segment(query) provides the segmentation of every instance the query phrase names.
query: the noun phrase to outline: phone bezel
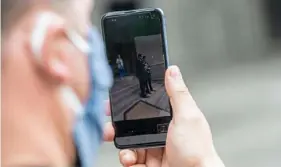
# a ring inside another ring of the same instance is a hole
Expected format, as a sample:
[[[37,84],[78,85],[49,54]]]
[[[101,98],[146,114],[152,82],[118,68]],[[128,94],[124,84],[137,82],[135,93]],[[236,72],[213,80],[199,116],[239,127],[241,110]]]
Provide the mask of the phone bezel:
[[[167,41],[166,22],[163,10],[159,8],[147,8],[143,9],[138,9],[134,10],[122,11],[110,12],[103,15],[101,19],[102,34],[105,41],[105,37],[104,24],[105,20],[108,19],[120,16],[124,16],[128,15],[144,13],[151,12],[157,12],[159,13],[161,17],[160,17],[162,25],[161,24],[162,34],[162,41],[164,49],[163,50],[164,56],[165,68],[167,69],[169,65],[168,48]],[[116,141],[116,137],[114,137],[114,143],[115,147],[119,149],[134,148],[146,148],[157,147],[161,147],[165,146],[166,142],[166,139],[163,143],[162,141],[157,142],[145,143],[139,144],[119,145],[118,144]],[[113,119],[112,113],[111,116],[112,122],[114,129],[116,129]],[[169,103],[170,107],[171,115],[171,120],[173,116],[171,106]],[[110,103],[110,108],[112,108],[112,104]],[[111,102],[111,94],[110,97],[109,95]]]

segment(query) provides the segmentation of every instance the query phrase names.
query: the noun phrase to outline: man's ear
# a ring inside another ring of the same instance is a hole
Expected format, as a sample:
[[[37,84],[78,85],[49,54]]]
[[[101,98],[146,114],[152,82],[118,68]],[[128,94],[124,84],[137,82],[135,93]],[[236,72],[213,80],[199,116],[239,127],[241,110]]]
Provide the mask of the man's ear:
[[[31,38],[31,48],[34,59],[35,58],[36,62],[44,73],[48,75],[54,82],[66,82],[70,76],[69,69],[67,63],[67,56],[64,51],[69,43],[69,41],[66,35],[66,28],[65,22],[62,18],[57,15],[53,13],[43,13],[37,16],[37,20],[34,27]]]

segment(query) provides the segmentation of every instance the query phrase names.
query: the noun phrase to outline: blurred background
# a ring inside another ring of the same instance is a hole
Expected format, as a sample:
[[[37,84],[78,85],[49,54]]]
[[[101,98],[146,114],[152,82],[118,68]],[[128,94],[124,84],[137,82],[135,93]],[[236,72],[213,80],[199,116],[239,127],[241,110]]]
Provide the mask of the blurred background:
[[[100,26],[100,18],[104,13],[115,10],[122,10],[147,7],[154,7],[163,8],[167,21],[169,53],[171,64],[179,65],[190,90],[195,99],[207,118],[212,129],[217,150],[227,167],[281,167],[281,161],[281,0],[275,0],[160,0],[96,0],[95,12],[93,14],[93,24]],[[120,167],[118,156],[118,150],[111,144],[105,143],[101,149],[98,167]]]

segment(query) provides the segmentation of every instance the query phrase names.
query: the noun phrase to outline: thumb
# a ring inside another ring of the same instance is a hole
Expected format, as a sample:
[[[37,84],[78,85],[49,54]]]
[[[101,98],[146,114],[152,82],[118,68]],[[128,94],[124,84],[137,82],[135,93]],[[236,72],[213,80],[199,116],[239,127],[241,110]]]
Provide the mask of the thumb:
[[[183,119],[187,117],[193,115],[190,113],[197,111],[198,109],[195,102],[192,97],[188,89],[185,84],[181,74],[180,69],[176,66],[171,66],[166,70],[165,79],[165,85],[168,96],[169,96],[173,111],[173,115],[175,119],[179,118]]]

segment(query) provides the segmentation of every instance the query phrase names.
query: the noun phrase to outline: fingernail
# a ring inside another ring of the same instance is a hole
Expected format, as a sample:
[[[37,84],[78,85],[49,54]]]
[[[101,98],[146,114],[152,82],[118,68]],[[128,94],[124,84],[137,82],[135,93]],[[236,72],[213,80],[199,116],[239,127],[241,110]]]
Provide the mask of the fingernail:
[[[180,71],[178,67],[176,66],[172,66],[171,69],[170,76],[175,79],[176,79],[176,80],[181,78],[182,76]]]
[[[121,157],[126,156],[126,151],[122,150],[120,153],[120,155],[123,156]]]
[[[131,159],[131,156],[128,154],[126,152],[124,156],[123,154],[123,158],[128,161],[132,160]]]

